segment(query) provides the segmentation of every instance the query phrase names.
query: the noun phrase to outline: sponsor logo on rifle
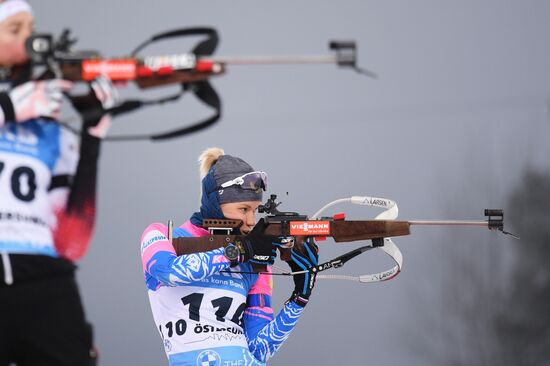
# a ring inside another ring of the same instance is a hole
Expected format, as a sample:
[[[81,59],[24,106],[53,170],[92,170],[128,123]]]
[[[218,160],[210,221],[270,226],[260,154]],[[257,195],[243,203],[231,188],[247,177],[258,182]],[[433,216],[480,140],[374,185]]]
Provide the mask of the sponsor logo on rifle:
[[[153,57],[146,57],[144,60],[144,65],[145,65],[153,70],[158,70],[159,68],[168,66],[173,68],[177,70],[186,69],[193,69],[196,64],[196,59],[195,55],[191,54],[184,54],[182,55],[161,56]]]
[[[307,236],[325,236],[330,235],[330,221],[292,221],[290,224],[290,235],[295,236],[300,236],[304,235]]]
[[[85,60],[82,64],[82,76],[84,80],[92,80],[102,75],[107,77],[112,80],[123,80],[134,79],[136,76],[136,61],[129,59],[127,60],[112,60],[108,61],[96,60]]]

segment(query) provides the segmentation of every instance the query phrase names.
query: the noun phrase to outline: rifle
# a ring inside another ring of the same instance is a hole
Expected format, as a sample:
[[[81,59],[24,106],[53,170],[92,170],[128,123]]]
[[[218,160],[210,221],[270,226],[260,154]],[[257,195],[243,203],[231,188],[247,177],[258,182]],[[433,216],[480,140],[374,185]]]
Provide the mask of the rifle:
[[[331,237],[338,243],[369,240],[371,244],[356,249],[309,269],[313,273],[318,273],[329,269],[342,267],[349,260],[363,253],[375,248],[381,249],[397,263],[393,268],[379,273],[359,276],[333,275],[317,275],[320,278],[351,280],[367,283],[385,281],[395,277],[401,270],[403,257],[399,249],[390,238],[411,235],[411,226],[418,225],[431,226],[435,225],[452,226],[476,226],[485,227],[519,239],[516,235],[504,230],[504,214],[502,209],[486,209],[484,213],[487,220],[395,220],[399,209],[394,201],[383,198],[358,196],[334,201],[326,205],[311,217],[293,212],[282,212],[277,209],[281,202],[276,202],[277,196],[273,194],[266,202],[258,207],[258,212],[267,214],[265,220],[267,225],[263,234],[281,237],[295,237],[294,245],[300,250],[304,241],[314,239],[318,241]],[[177,255],[182,255],[208,251],[222,247],[239,240],[243,237],[232,233],[242,225],[241,220],[215,219],[205,219],[202,226],[209,230],[210,234],[202,237],[169,237],[175,249]],[[331,217],[319,217],[321,212],[334,205],[342,202],[379,207],[386,209],[373,220],[346,220],[344,214],[338,214]],[[290,260],[291,246],[279,247],[281,260],[286,261]],[[264,273],[267,268],[260,266],[254,266],[254,272]],[[278,275],[292,275],[306,272],[297,272],[268,273]],[[173,223],[169,220],[169,234]]]
[[[179,129],[153,134],[122,136],[110,136],[105,140],[136,140],[145,139],[160,140],[177,137],[203,129],[215,123],[221,116],[221,102],[219,96],[209,82],[210,77],[224,74],[228,65],[297,64],[327,63],[349,68],[376,79],[376,73],[357,67],[356,46],[355,41],[330,41],[329,47],[333,54],[322,55],[213,57],[212,55],[217,47],[219,39],[216,29],[205,27],[177,29],[157,34],[137,46],[128,56],[116,58],[103,58],[99,52],[94,50],[73,50],[76,39],[72,38],[67,28],[57,40],[50,34],[34,34],[26,41],[26,48],[31,62],[24,67],[12,70],[0,70],[0,81],[11,79],[29,79],[34,67],[45,67],[46,71],[41,78],[60,78],[72,81],[91,81],[100,76],[106,77],[115,82],[134,82],[141,89],[170,85],[181,85],[181,91],[177,94],[151,100],[128,100],[110,109],[102,111],[95,110],[85,111],[89,116],[98,117],[98,113],[116,115],[129,112],[145,106],[161,104],[178,100],[185,92],[190,91],[201,101],[214,110],[214,114],[209,118]],[[151,44],[163,40],[191,36],[203,37],[191,52],[171,55],[142,57],[138,55],[142,50]]]

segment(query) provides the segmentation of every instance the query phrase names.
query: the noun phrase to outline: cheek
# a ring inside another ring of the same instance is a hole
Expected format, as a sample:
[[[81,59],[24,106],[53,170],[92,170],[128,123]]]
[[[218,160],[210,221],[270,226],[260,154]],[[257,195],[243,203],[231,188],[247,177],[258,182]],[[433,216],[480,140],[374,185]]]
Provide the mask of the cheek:
[[[242,220],[242,215],[239,211],[224,209],[222,207],[222,212],[225,218],[230,219],[237,219]]]
[[[0,64],[4,66],[11,66],[23,63],[27,60],[27,56],[23,42],[13,41],[0,41]]]

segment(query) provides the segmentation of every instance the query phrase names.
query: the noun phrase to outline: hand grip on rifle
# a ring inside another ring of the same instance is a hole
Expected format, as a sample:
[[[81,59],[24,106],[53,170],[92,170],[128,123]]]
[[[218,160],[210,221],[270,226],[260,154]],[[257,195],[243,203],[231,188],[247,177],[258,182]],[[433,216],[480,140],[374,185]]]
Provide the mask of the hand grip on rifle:
[[[87,95],[79,96],[71,96],[70,98],[73,105],[81,115],[84,124],[83,126],[87,133],[98,138],[104,138],[106,135],[111,123],[111,117],[109,111],[119,104],[120,98],[115,85],[106,77],[101,76],[90,82],[90,91]]]
[[[3,111],[5,121],[23,122],[31,119],[44,117],[55,119],[59,118],[63,96],[63,92],[70,90],[74,84],[66,80],[54,79],[46,81],[29,81],[12,89],[7,93],[3,93],[0,102]]]
[[[291,259],[287,262],[293,272],[306,271],[305,273],[297,274],[293,276],[295,288],[289,300],[294,302],[303,307],[307,304],[315,284],[316,274],[308,271],[310,268],[318,265],[318,248],[313,239],[310,236],[303,244],[302,248],[294,247],[291,250]]]
[[[254,227],[251,232],[244,236],[235,243],[241,252],[241,262],[248,262],[265,265],[271,265],[273,264],[277,254],[276,249],[286,243],[286,238],[277,236],[267,235],[264,233],[267,226],[268,225],[262,217]]]

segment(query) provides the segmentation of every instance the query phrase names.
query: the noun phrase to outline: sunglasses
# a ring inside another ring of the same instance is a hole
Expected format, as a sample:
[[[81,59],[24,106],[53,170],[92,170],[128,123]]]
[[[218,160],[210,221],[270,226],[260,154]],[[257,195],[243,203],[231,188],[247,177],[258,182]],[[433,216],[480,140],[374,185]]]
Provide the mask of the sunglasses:
[[[253,172],[247,173],[224,183],[219,187],[226,188],[235,185],[239,185],[243,189],[248,190],[252,190],[256,191],[260,189],[267,190],[267,173],[262,171],[255,171]]]

